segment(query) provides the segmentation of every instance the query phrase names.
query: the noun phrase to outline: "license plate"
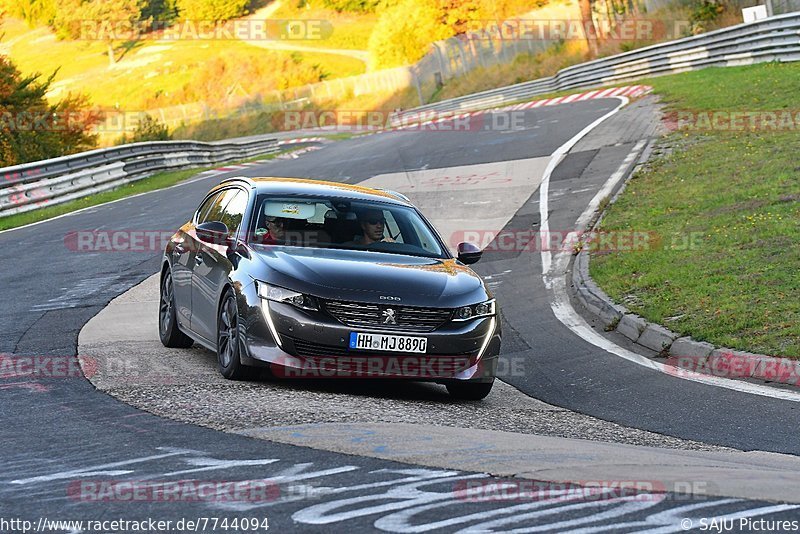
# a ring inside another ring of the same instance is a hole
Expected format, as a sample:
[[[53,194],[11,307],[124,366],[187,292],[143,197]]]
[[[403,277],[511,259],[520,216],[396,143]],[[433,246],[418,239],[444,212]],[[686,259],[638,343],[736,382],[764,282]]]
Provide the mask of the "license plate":
[[[414,353],[425,353],[427,346],[427,338],[401,335],[393,335],[351,332],[349,345],[350,349],[359,350],[371,350]]]

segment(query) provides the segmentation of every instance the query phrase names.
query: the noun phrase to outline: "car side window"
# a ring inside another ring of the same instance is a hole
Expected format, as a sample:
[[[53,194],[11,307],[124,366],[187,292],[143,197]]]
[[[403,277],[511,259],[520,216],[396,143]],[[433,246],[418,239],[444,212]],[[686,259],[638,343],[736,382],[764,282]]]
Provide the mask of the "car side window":
[[[231,189],[226,189],[219,194],[212,203],[209,209],[201,221],[200,219],[198,223],[217,221],[221,221],[224,210],[227,205],[240,190],[236,189]]]
[[[201,224],[206,221],[209,211],[214,204],[216,199],[220,197],[220,193],[216,193],[218,194],[211,195],[207,198],[205,200],[196,211],[196,224]]]
[[[231,235],[236,235],[239,229],[247,207],[248,201],[248,197],[247,193],[241,190],[232,190],[234,194],[227,203],[221,212],[219,220],[227,226]]]

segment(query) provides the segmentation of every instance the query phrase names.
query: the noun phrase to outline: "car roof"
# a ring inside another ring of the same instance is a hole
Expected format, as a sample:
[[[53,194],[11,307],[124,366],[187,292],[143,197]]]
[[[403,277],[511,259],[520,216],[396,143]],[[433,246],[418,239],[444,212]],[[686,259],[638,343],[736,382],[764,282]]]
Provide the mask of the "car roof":
[[[239,183],[255,189],[258,194],[313,196],[317,195],[322,196],[344,198],[356,200],[371,200],[411,206],[409,199],[402,194],[392,191],[349,184],[319,180],[300,178],[268,177],[250,177],[238,176],[223,180],[215,189],[221,187]]]

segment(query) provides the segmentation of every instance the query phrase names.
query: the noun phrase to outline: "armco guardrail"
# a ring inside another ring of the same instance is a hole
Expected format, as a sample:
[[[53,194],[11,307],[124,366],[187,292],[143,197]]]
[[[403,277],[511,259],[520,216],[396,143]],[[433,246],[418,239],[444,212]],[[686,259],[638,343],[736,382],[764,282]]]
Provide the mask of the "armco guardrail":
[[[279,151],[278,141],[273,137],[260,137],[244,141],[207,143],[188,141],[143,142],[89,151],[78,154],[0,169],[0,216],[21,213],[72,200],[117,187],[150,175],[155,172],[179,167],[209,165]]]
[[[791,13],[750,23],[742,24],[703,34],[651,46],[566,68],[560,71],[554,76],[481,92],[410,109],[406,112],[418,113],[426,111],[447,112],[497,106],[547,93],[579,88],[586,88],[630,81],[659,75],[677,73],[712,66],[733,66],[769,61],[787,62],[800,60],[800,13]]]

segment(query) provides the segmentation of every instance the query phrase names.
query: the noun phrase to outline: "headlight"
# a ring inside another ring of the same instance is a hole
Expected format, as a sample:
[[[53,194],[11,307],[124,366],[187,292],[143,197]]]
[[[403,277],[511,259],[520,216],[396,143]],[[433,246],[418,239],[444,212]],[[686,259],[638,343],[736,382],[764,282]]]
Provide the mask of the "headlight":
[[[456,321],[463,321],[481,317],[494,316],[496,312],[496,307],[495,300],[491,300],[473,305],[456,308],[453,320]]]
[[[287,303],[299,308],[314,311],[318,311],[319,307],[314,297],[280,287],[267,284],[262,282],[257,282],[258,294],[261,298],[277,302]]]

